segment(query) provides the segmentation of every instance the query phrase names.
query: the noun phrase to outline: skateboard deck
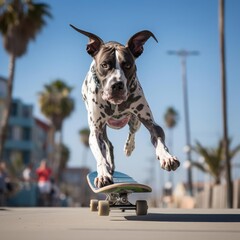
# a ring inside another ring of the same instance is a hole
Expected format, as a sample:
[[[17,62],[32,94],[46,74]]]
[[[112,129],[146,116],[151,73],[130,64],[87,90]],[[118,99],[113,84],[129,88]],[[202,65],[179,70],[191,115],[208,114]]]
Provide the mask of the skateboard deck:
[[[132,193],[139,193],[150,192],[152,191],[151,187],[147,186],[148,185],[141,184],[136,181],[131,177],[126,174],[119,172],[115,171],[113,175],[113,184],[99,188],[94,185],[94,180],[97,176],[97,171],[87,174],[87,180],[89,185],[91,189],[94,193],[102,193],[106,195],[106,201],[99,201],[93,198],[90,203],[90,207],[91,211],[98,211],[100,216],[105,216],[109,215],[110,208],[118,208],[123,211],[132,209],[136,210],[137,215],[146,215],[148,207],[146,200],[138,200],[135,205],[128,201],[128,195]]]
[[[119,172],[114,172],[113,179],[113,184],[100,188],[95,187],[94,182],[94,180],[97,176],[97,172],[95,171],[96,172],[92,172],[87,175],[87,178],[89,185],[93,192],[98,193],[134,193],[147,192],[151,192],[152,190],[149,186],[142,184],[139,183],[132,178],[126,174]]]

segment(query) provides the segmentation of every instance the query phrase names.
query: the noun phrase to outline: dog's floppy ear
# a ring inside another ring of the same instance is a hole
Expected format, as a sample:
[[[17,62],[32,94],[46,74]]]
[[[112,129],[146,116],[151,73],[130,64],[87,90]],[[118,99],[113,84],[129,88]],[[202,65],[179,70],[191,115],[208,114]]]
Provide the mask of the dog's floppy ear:
[[[78,32],[88,37],[89,37],[89,44],[88,42],[86,50],[93,58],[96,55],[100,48],[102,44],[104,44],[103,40],[94,34],[81,30],[70,24],[71,27]]]
[[[143,46],[147,40],[152,36],[157,43],[158,41],[152,32],[151,32],[147,30],[143,30],[133,35],[128,41],[126,47],[128,47],[132,53],[135,58],[139,57],[142,54],[143,50]]]

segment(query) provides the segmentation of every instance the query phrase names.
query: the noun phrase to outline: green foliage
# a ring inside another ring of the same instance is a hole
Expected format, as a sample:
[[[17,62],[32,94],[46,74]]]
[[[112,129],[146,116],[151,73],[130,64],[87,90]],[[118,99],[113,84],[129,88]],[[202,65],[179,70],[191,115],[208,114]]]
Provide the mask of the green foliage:
[[[0,34],[2,35],[3,43],[4,47],[8,53],[10,57],[9,66],[9,72],[7,88],[7,96],[5,101],[6,105],[3,116],[2,121],[0,132],[0,160],[3,156],[3,149],[7,134],[7,128],[9,120],[10,113],[12,100],[12,91],[14,83],[14,79],[15,67],[16,58],[21,56],[26,53],[28,44],[30,40],[34,40],[36,36],[42,29],[46,23],[45,21],[45,17],[51,17],[48,4],[39,3],[35,3],[31,0],[0,0]]]
[[[8,1],[5,1],[0,4],[0,32],[3,36],[3,43],[6,50],[9,54],[13,54],[18,57],[22,56],[26,52],[28,44],[30,40],[34,40],[38,32],[40,32],[46,24],[45,17],[51,17],[51,14],[49,10],[49,5],[42,3],[35,3],[31,0],[12,0]]]
[[[21,178],[22,176],[22,172],[24,168],[24,164],[22,159],[19,155],[15,155],[14,158],[12,158],[8,165],[8,169],[10,173],[11,177],[16,178]]]
[[[54,126],[57,131],[61,130],[62,126],[62,123],[65,118],[69,117],[72,112],[74,109],[74,101],[70,96],[70,94],[73,88],[68,86],[64,81],[58,79],[53,82],[49,84],[44,85],[44,91],[40,92],[39,95],[39,102],[40,108],[42,112],[46,117],[50,119]]]
[[[179,119],[179,117],[178,113],[173,107],[169,107],[166,112],[164,116],[164,119],[166,124],[168,128],[172,128],[175,127]]]
[[[85,145],[83,146],[89,147],[89,138],[90,132],[89,128],[84,128],[79,131],[81,142]]]
[[[223,141],[221,140],[220,139],[216,148],[214,148],[206,147],[202,146],[198,141],[193,149],[196,153],[203,157],[204,161],[203,163],[198,162],[194,161],[192,162],[192,166],[197,168],[202,171],[206,173],[209,173],[214,179],[216,184],[220,183],[220,180],[222,175],[225,170],[225,165]],[[240,151],[240,145],[235,146],[232,150],[229,150],[229,159],[232,160],[236,154]],[[231,144],[231,140],[228,141],[229,147]]]

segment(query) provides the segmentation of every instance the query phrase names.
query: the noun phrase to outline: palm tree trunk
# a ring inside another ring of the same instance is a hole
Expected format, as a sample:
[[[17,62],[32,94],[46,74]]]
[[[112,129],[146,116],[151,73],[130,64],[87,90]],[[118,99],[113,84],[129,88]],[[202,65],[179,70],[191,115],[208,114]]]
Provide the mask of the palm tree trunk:
[[[5,102],[5,107],[3,113],[2,121],[0,123],[0,161],[3,161],[4,145],[7,136],[8,124],[9,118],[11,110],[12,100],[12,95],[14,76],[15,70],[15,66],[16,58],[14,54],[12,54],[10,55],[9,68],[9,77],[7,83],[7,94]]]
[[[82,156],[82,167],[86,167],[87,163],[88,151],[89,153],[88,149],[89,151],[89,147],[84,146],[84,148]]]
[[[55,171],[56,177],[55,177],[57,182],[59,182],[61,179],[61,171],[60,167],[62,159],[62,151],[63,135],[63,130],[62,125],[58,132],[58,136],[59,138],[57,142],[57,156],[55,160],[56,162],[56,166],[55,164],[56,168]]]
[[[186,153],[187,157],[187,161],[189,161],[190,165],[189,169],[188,167],[187,170],[187,179],[189,191],[190,196],[193,196],[193,187],[192,170],[191,165],[192,161],[191,152],[191,144],[190,129],[189,112],[188,93],[187,84],[186,65],[186,57],[183,57],[182,60],[182,78],[183,96],[184,110],[185,122],[185,126],[186,142],[186,146],[189,148]]]
[[[231,167],[229,155],[229,151],[228,146],[229,146],[228,139],[227,115],[227,106],[226,85],[226,80],[225,49],[225,44],[224,23],[224,0],[219,0],[219,30],[220,44],[221,64],[221,72],[222,92],[222,101],[223,121],[223,129],[224,135],[223,140],[224,154],[226,165],[226,173],[227,193],[227,207],[232,208],[233,197],[233,193],[231,175]]]
[[[171,153],[175,152],[173,150],[173,128],[169,128],[168,135],[168,148]],[[172,185],[173,183],[173,174],[171,173],[168,174],[169,178],[168,180]]]
[[[51,125],[49,126],[51,126],[49,134],[48,139],[50,146],[50,150],[49,148],[50,152],[48,153],[48,157],[49,165],[53,171],[54,166],[55,150],[55,127],[51,122]]]

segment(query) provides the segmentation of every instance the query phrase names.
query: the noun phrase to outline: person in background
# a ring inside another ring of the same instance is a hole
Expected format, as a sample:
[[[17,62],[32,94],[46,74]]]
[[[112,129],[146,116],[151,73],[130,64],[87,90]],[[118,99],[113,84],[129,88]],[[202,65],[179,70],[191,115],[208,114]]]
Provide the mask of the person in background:
[[[0,206],[5,206],[5,201],[7,189],[7,182],[9,181],[8,179],[8,175],[6,169],[6,164],[4,162],[0,162]]]
[[[32,163],[31,163],[29,164],[28,164],[24,170],[23,169],[22,175],[24,182],[25,186],[28,188],[32,187],[31,186],[31,183],[34,182],[35,179],[34,178]]]
[[[29,163],[23,171],[22,176],[24,181],[27,182],[32,182],[34,179],[32,168],[32,163],[30,163],[30,165]]]
[[[47,165],[47,161],[44,159],[43,159],[40,164],[39,168],[36,169],[37,179],[39,192],[40,194],[40,202],[39,202],[41,206],[48,206],[50,205],[51,189],[51,180],[50,182],[52,171]]]

